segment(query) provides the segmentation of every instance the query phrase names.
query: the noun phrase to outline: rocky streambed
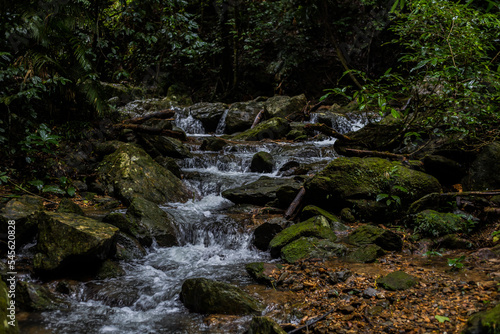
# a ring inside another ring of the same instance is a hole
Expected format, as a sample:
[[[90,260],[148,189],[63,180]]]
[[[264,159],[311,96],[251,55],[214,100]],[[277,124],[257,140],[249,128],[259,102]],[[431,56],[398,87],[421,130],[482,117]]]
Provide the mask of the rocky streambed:
[[[125,106],[124,112],[145,118],[140,127],[127,126],[104,133],[108,140],[91,142],[93,149],[84,159],[89,162],[74,167],[94,170],[94,177],[80,184],[81,200],[62,201],[55,211],[36,197],[26,196],[9,201],[2,209],[1,223],[16,220],[16,236],[19,247],[16,301],[19,326],[26,333],[274,333],[314,330],[323,333],[462,331],[471,314],[484,310],[493,310],[470,319],[470,326],[497,327],[500,249],[494,236],[499,224],[499,182],[495,163],[500,157],[500,143],[492,143],[473,155],[464,155],[451,143],[434,143],[418,154],[408,154],[408,146],[396,146],[391,142],[398,120],[382,120],[334,107],[304,118],[305,96],[278,97],[231,104],[203,103],[181,108],[166,100],[144,100]],[[114,209],[101,216],[81,211],[84,201],[104,204]],[[160,117],[165,108],[175,112],[174,120]],[[462,192],[450,191],[460,183]],[[393,155],[375,154],[389,149]],[[146,118],[156,111],[159,117]]]

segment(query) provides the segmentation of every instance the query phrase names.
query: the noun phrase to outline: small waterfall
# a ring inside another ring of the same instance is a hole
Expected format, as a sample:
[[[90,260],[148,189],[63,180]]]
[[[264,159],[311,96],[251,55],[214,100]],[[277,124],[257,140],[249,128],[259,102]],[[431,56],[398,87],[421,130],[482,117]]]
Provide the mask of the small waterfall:
[[[226,124],[226,120],[228,113],[229,109],[226,109],[222,115],[216,128],[216,129],[215,133],[219,135],[224,134]]]
[[[180,128],[184,131],[189,135],[201,135],[206,133],[203,125],[201,121],[197,119],[192,116],[188,109],[176,109],[175,122],[176,126]]]

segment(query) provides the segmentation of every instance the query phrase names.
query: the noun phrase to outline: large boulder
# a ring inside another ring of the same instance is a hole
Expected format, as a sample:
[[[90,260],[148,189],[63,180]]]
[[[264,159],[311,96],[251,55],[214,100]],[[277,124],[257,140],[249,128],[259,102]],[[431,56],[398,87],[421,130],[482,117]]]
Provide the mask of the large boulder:
[[[119,260],[124,260],[128,261],[141,258],[147,254],[146,250],[143,247],[138,240],[129,235],[125,233],[120,231],[117,236],[116,243],[116,251],[115,258]]]
[[[294,263],[302,259],[311,258],[321,258],[325,259],[333,257],[345,255],[347,248],[346,246],[326,239],[320,239],[313,237],[302,237],[288,244],[281,249],[280,255],[283,260],[288,263]]]
[[[274,237],[269,244],[272,256],[276,257],[280,255],[281,249],[290,243],[302,237],[315,237],[321,239],[327,239],[333,242],[337,238],[327,219],[322,216],[317,216],[291,226],[283,230]]]
[[[374,244],[379,246],[384,249],[390,251],[401,251],[403,244],[401,237],[395,233],[389,230],[384,229],[371,225],[365,225],[358,228],[350,234],[348,238],[348,242],[352,244],[357,246],[361,246],[370,244]]]
[[[498,163],[500,160],[500,142],[495,142],[485,146],[473,163],[469,171],[469,175],[465,177],[462,183],[464,184],[466,190],[492,190],[500,188],[500,173],[498,173]]]
[[[253,245],[258,249],[264,251],[268,249],[270,241],[274,238],[274,236],[283,230],[283,227],[279,224],[271,222],[265,222],[257,227],[254,231],[253,236]]]
[[[202,122],[203,126],[207,132],[215,132],[221,118],[224,113],[228,108],[226,104],[218,102],[216,103],[201,102],[191,106],[189,109],[190,114],[196,119],[200,120]]]
[[[408,221],[408,225],[412,227],[416,233],[418,233],[423,236],[438,237],[446,235],[451,233],[468,232],[468,229],[472,227],[473,223],[465,219],[463,215],[459,215],[452,213],[444,213],[433,210],[425,210],[409,217]]]
[[[59,271],[64,268],[70,268],[76,271],[81,272],[99,266],[101,262],[110,257],[115,249],[115,244],[116,236],[119,230],[118,228],[109,224],[99,222],[91,218],[68,213],[39,212],[36,217],[39,229],[37,248],[38,253],[34,257],[34,269],[42,273]]]
[[[324,207],[328,207],[332,210],[340,210],[346,207],[351,207],[362,213],[366,219],[380,220],[387,217],[387,199],[393,199],[397,197],[400,201],[400,205],[393,200],[390,204],[399,206],[397,211],[402,212],[414,201],[429,193],[441,191],[441,187],[437,179],[422,172],[416,171],[406,167],[399,162],[392,162],[379,158],[340,157],[334,160],[325,168],[305,184],[306,190],[306,202]],[[376,201],[380,196],[387,196],[384,201]]]
[[[271,173],[273,169],[274,165],[274,159],[272,155],[268,152],[263,151],[256,153],[252,158],[250,168],[251,173],[252,172],[263,173]]]
[[[265,102],[265,106],[266,110],[270,117],[280,117],[284,118],[296,116],[301,116],[303,108],[306,106],[307,102],[306,98],[304,94],[292,97],[282,96],[281,95],[272,97]]]
[[[386,253],[380,246],[373,244],[366,244],[368,245],[363,245],[357,248],[350,251],[346,258],[348,261],[352,262],[365,263],[369,263],[373,262],[378,258],[382,256]]]
[[[6,232],[8,231],[9,221],[15,221],[15,225],[16,243],[19,245],[31,241],[34,237],[37,231],[36,220],[31,219],[36,212],[43,210],[43,200],[38,197],[25,195],[18,198],[15,198],[9,201],[2,210],[0,214],[0,227],[2,231]]]
[[[190,311],[205,314],[227,314],[236,315],[259,314],[264,310],[264,306],[258,301],[239,288],[233,285],[227,283],[219,282],[203,278],[193,278],[184,281],[180,294],[180,298],[183,303]]]
[[[165,156],[173,158],[177,158],[181,159],[185,158],[192,157],[190,150],[179,140],[177,139],[165,136],[158,136],[143,134],[141,134],[142,145],[151,156]]]
[[[253,141],[259,141],[263,139],[279,139],[286,136],[286,134],[290,131],[290,127],[289,123],[285,118],[276,117],[258,124],[258,125],[253,128],[245,131],[233,137],[234,140]]]
[[[168,202],[183,201],[189,199],[189,192],[180,179],[176,177],[173,173],[161,166],[156,162],[141,148],[133,144],[127,144],[123,143],[117,148],[115,152],[105,156],[98,169],[98,179],[117,197],[129,205],[132,201],[134,197],[142,197],[155,203],[163,203]]]
[[[472,315],[468,320],[465,328],[461,334],[496,334],[500,333],[500,304],[497,304],[495,307],[489,310],[477,313]]]
[[[290,189],[294,197],[298,192],[303,183],[303,179],[299,177],[292,179],[280,179],[263,176],[256,181],[236,188],[226,190],[222,192],[222,196],[237,204],[242,204],[265,205],[271,201],[278,200],[277,204],[281,207],[287,207],[290,203]],[[280,190],[284,197],[279,198],[278,193]]]
[[[252,100],[254,101],[242,102],[238,102],[231,105],[228,111],[225,122],[225,133],[230,134],[247,130],[251,127],[256,117],[260,112],[264,110],[265,106],[264,102],[258,101]]]

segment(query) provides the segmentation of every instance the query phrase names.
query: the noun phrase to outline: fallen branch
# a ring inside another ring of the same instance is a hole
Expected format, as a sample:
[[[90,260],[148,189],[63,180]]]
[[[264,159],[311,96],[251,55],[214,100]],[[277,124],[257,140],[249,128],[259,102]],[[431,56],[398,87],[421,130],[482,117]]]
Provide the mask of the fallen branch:
[[[333,309],[331,310],[319,317],[306,323],[306,325],[299,327],[287,333],[289,334],[296,333],[315,324],[320,321],[327,317],[327,316],[335,311],[335,309]]]
[[[116,124],[112,126],[116,129],[131,129],[135,131],[149,134],[154,135],[160,135],[175,138],[181,140],[187,140],[184,132],[172,130],[162,129],[157,128],[149,126],[146,126],[138,124],[126,124],[122,123],[120,124]]]
[[[500,190],[493,190],[489,191],[474,191],[458,192],[442,193],[439,195],[444,196],[465,196],[472,195],[483,196],[487,196],[500,195]]]
[[[289,206],[284,215],[285,219],[289,219],[294,216],[295,213],[302,202],[303,199],[305,194],[305,188],[301,187],[295,198]]]
[[[264,115],[264,110],[261,110],[257,115],[251,127],[252,130],[258,123],[260,123]]]
[[[123,121],[126,123],[139,124],[145,122],[145,121],[153,118],[164,119],[172,118],[175,114],[175,111],[170,109],[166,109],[168,110],[164,110],[157,112],[152,113],[141,117],[130,119]]]
[[[333,137],[338,139],[342,139],[347,141],[351,141],[352,140],[348,137],[344,135],[339,133],[330,127],[324,124],[320,123],[315,123],[311,124],[306,124],[304,129],[309,130],[318,131],[328,136]]]
[[[362,150],[345,148],[344,147],[343,151],[351,153],[355,156],[362,157],[374,157],[385,158],[395,160],[399,160],[403,161],[407,160],[411,158],[410,155],[394,154],[395,153],[366,150]]]

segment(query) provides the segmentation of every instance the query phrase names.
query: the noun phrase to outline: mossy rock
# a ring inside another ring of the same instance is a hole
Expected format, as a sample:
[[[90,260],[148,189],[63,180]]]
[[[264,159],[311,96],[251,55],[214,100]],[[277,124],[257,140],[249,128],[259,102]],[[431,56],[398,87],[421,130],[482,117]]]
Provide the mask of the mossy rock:
[[[100,280],[119,277],[125,275],[125,272],[121,266],[116,262],[108,259],[103,262],[97,273],[95,278]]]
[[[123,143],[113,153],[106,156],[101,163],[98,169],[98,177],[99,181],[112,191],[114,195],[129,205],[135,197],[141,197],[158,204],[168,202],[174,202],[187,200],[189,196],[189,192],[180,179],[156,162],[141,148],[133,144],[127,144]]]
[[[274,159],[272,155],[268,152],[263,151],[256,153],[252,158],[250,168],[251,173],[252,172],[263,173],[271,173],[273,169],[274,165]]]
[[[258,124],[258,125],[253,128],[245,131],[233,137],[233,140],[254,141],[259,141],[263,139],[279,139],[285,136],[290,130],[290,126],[288,121],[283,118],[276,117]]]
[[[432,210],[425,210],[411,217],[408,223],[413,228],[415,232],[423,236],[430,236],[437,237],[460,232],[467,232],[471,224],[462,216],[451,213],[443,213]]]
[[[139,241],[131,236],[125,233],[120,231],[117,235],[116,244],[116,249],[115,258],[119,260],[123,260],[128,261],[144,257],[147,253],[146,251]]]
[[[294,263],[301,259],[312,258],[321,258],[325,259],[333,257],[344,256],[347,250],[346,246],[338,243],[334,243],[332,240],[320,239],[313,237],[302,237],[288,244],[281,249],[281,258],[288,263]]]
[[[360,246],[364,245],[373,244],[377,245],[386,250],[391,251],[401,251],[403,244],[402,239],[395,233],[389,230],[384,229],[371,225],[365,225],[358,228],[348,236],[348,242],[354,245]]]
[[[300,116],[303,108],[306,106],[307,102],[305,95],[301,93],[301,95],[291,97],[282,95],[278,95],[270,98],[265,102],[265,107],[267,112],[270,117],[279,117],[286,118],[289,116],[293,116],[295,115]]]
[[[262,316],[253,317],[251,322],[249,328],[245,334],[287,334],[275,321],[268,317]]]
[[[229,107],[225,122],[225,133],[230,134],[247,130],[251,127],[255,119],[259,112],[263,111],[265,107],[265,103],[263,101],[253,100],[254,101],[242,102],[238,102],[234,103]]]
[[[270,276],[275,271],[279,271],[281,265],[272,263],[256,262],[250,263],[245,265],[245,268],[248,274],[257,282],[261,284],[264,284],[268,286],[275,287],[276,285],[276,280]]]
[[[8,229],[8,225],[9,220],[15,220],[16,244],[19,245],[32,241],[37,232],[37,221],[33,218],[36,213],[44,209],[42,199],[38,197],[27,195],[25,195],[18,198],[14,198],[7,202],[0,215],[0,230],[6,233]]]
[[[16,304],[11,304],[11,300],[9,297],[9,290],[6,284],[3,280],[0,280],[0,319],[4,319],[0,324],[0,333],[11,334],[15,334],[19,333],[19,327],[17,322],[15,308]],[[12,307],[12,310],[7,309]],[[13,300],[14,303],[16,302]]]
[[[218,137],[207,137],[209,138],[204,138],[200,147],[200,150],[205,151],[221,151],[224,147],[228,145],[227,141]]]
[[[152,135],[142,134],[140,135],[142,147],[152,156],[165,156],[173,158],[181,159],[188,158],[192,157],[190,150],[178,139],[165,136],[158,136]]]
[[[215,132],[223,114],[228,109],[228,105],[219,102],[215,103],[201,102],[193,105],[189,107],[189,112],[194,118],[199,120],[202,122],[204,129],[208,132]]]
[[[57,294],[52,292],[47,288],[41,285],[29,282],[19,281],[16,288],[16,304],[22,311],[45,311],[69,309],[69,304],[62,297]]]
[[[396,271],[389,274],[384,277],[377,279],[377,284],[382,286],[387,290],[393,291],[410,289],[418,283],[418,279],[417,278],[402,271]]]
[[[306,205],[302,210],[300,215],[300,219],[304,221],[312,217],[320,215],[324,217],[331,223],[331,222],[340,221],[340,219],[333,214],[321,208],[314,205]]]
[[[260,314],[265,309],[261,303],[239,288],[233,285],[227,283],[219,282],[203,278],[193,278],[185,280],[181,289],[180,298],[183,303],[190,311],[205,314],[224,314],[237,315]]]
[[[84,212],[81,207],[69,199],[67,198],[63,198],[65,199],[62,199],[57,208],[56,212],[63,213],[72,213],[84,216]]]
[[[500,304],[497,304],[495,307],[489,310],[480,312],[473,315],[469,318],[467,322],[466,327],[461,334],[500,334]]]
[[[355,249],[348,254],[346,258],[348,261],[360,263],[371,263],[375,261],[386,253],[380,246],[373,244],[368,244]]]
[[[337,238],[328,221],[324,216],[316,216],[305,221],[291,226],[278,233],[271,241],[269,245],[271,250],[271,255],[275,257],[279,256],[281,249],[290,243],[302,237],[316,237],[322,239],[327,239],[334,242]]]

